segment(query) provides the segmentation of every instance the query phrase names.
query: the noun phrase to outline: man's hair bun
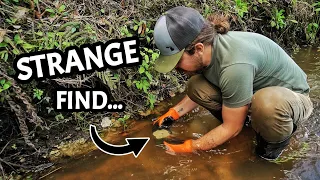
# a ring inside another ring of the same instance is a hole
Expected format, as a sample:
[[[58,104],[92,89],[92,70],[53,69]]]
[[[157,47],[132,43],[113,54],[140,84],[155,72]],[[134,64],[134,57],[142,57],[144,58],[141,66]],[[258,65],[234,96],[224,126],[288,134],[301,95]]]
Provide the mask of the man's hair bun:
[[[207,19],[209,21],[213,24],[215,29],[217,33],[222,34],[226,34],[230,29],[229,17],[226,16],[222,14],[212,14],[214,15],[210,15]]]

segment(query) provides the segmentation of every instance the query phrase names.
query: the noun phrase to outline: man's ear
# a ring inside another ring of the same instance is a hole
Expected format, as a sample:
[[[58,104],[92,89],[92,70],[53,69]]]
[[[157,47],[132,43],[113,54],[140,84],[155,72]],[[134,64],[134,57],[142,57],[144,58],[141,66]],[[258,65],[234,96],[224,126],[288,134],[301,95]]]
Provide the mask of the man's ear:
[[[204,44],[202,43],[196,43],[194,47],[195,47],[195,51],[196,53],[200,53],[203,54],[204,50]]]

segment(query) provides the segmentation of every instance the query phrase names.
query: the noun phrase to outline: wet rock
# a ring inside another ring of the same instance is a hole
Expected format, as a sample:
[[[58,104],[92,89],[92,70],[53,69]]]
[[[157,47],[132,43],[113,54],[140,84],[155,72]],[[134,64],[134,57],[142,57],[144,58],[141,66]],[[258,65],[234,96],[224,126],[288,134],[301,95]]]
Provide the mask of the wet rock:
[[[161,130],[157,130],[153,132],[153,136],[157,137],[155,138],[158,139],[162,139],[167,137],[171,134],[170,133],[168,130],[164,129],[159,129]]]

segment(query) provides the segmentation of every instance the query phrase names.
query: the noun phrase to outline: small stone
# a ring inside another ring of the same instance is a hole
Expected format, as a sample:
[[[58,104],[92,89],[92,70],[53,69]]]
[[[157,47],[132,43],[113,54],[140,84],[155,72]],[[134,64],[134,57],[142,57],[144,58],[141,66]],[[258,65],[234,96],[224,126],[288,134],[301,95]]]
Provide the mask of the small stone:
[[[102,119],[101,126],[104,128],[111,126],[112,122],[109,117],[106,117]]]

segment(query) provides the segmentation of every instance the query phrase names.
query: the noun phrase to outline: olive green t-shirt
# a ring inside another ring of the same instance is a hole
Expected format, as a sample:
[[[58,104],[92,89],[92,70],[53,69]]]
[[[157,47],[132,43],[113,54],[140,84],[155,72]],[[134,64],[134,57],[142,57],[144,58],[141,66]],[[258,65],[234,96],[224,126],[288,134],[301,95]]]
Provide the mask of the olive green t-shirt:
[[[307,83],[307,76],[303,71],[281,47],[265,36],[256,33],[231,31],[224,35],[218,34],[215,38],[213,45],[212,58],[210,65],[204,70],[203,74],[209,82],[210,82],[221,89],[222,96],[224,105],[231,108],[240,107],[250,103],[254,93],[260,89],[271,86],[280,86],[285,87],[299,93],[308,94],[310,89]]]

